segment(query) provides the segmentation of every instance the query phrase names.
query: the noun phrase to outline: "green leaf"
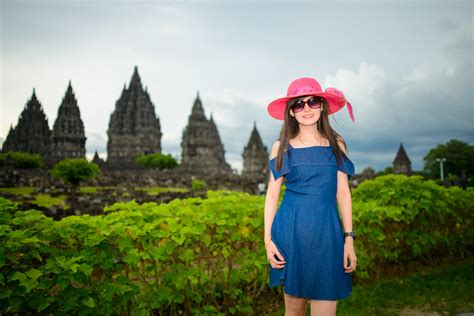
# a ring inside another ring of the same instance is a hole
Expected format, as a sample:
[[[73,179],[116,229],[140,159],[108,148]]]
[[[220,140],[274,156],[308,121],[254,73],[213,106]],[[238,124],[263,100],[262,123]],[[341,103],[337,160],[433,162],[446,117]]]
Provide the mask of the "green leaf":
[[[95,304],[93,298],[89,297],[87,298],[82,300],[81,303],[86,306],[92,308],[96,307],[95,306]]]
[[[79,266],[79,270],[84,273],[87,277],[90,277],[92,274],[93,269],[92,266],[91,266],[87,264],[82,264]]]
[[[215,222],[219,225],[223,225],[227,224],[227,220],[225,219],[222,219],[218,220]]]
[[[38,283],[36,280],[37,279],[28,278],[26,274],[17,271],[10,279],[11,280],[18,280],[20,281],[20,285],[26,288],[26,291],[27,293],[31,291]]]
[[[0,287],[0,299],[4,299],[10,297],[12,293],[12,291],[8,288]]]
[[[177,242],[175,243],[179,243],[177,244],[182,245],[184,242],[186,238],[185,236],[177,236],[175,235],[170,238],[175,241]]]
[[[51,303],[47,300],[43,300],[41,304],[39,306],[38,304],[37,311],[40,312],[47,308],[50,304]]]
[[[183,253],[180,256],[180,258],[187,262],[194,260],[194,251],[191,249],[185,249]]]
[[[41,276],[44,274],[39,270],[33,268],[26,272],[26,274],[27,276],[35,280],[36,280]]]
[[[118,240],[118,242],[119,248],[121,252],[126,252],[130,249],[133,248],[133,244],[131,239],[127,237],[120,237]]]
[[[128,264],[132,266],[136,265],[139,261],[140,260],[140,256],[137,249],[131,249],[128,254],[125,256],[124,261]]]
[[[93,235],[88,237],[85,242],[85,246],[89,246],[91,247],[95,246],[99,244],[104,240],[106,239],[104,236],[95,234]]]

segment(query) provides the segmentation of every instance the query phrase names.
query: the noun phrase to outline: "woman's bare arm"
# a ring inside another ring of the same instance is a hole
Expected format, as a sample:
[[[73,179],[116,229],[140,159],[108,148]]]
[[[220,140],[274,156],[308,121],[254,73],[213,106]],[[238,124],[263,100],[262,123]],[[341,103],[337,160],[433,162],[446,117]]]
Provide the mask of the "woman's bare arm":
[[[336,194],[338,204],[341,211],[342,220],[343,220],[344,231],[352,231],[352,203],[351,194],[348,181],[348,175],[343,172],[338,170],[337,175],[338,180],[337,183],[337,196]],[[338,141],[340,147],[347,156],[347,151],[342,142]],[[352,238],[348,238],[348,239],[352,241]]]
[[[284,177],[280,177],[275,181],[273,174],[269,168],[270,173],[268,186],[265,200],[264,215],[264,238],[265,246],[271,239],[271,228],[274,217],[276,213],[279,199],[281,185]],[[277,140],[272,147],[270,160],[277,156],[278,150],[281,142]]]

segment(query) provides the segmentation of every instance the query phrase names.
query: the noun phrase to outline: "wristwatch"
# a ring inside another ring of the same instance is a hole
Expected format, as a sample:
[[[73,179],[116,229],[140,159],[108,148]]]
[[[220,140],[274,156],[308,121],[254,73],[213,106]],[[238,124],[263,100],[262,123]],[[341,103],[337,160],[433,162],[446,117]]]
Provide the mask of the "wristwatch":
[[[353,240],[357,239],[356,238],[356,234],[355,231],[350,231],[352,232],[344,232],[344,239],[348,236],[352,236]]]

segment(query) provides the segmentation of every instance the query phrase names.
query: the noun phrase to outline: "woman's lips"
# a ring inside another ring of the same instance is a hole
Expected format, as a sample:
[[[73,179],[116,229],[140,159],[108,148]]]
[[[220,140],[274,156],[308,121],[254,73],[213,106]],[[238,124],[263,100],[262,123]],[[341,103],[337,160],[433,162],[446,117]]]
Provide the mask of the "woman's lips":
[[[313,117],[314,114],[309,114],[311,115],[304,115],[303,118],[309,118]]]

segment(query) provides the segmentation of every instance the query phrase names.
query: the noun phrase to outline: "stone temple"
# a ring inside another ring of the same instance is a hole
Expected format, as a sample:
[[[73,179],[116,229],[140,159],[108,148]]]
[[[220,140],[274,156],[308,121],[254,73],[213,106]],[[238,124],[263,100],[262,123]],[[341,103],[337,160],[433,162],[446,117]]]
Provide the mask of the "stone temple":
[[[206,118],[201,100],[198,93],[193,105],[191,114],[189,116],[188,123],[183,132],[181,145],[182,149],[182,153],[181,168],[187,171],[191,171],[195,174],[228,174],[232,173],[231,167],[225,160],[225,151],[218,132],[217,127],[211,115],[210,119]]]
[[[399,149],[395,158],[393,162],[393,170],[395,174],[403,174],[408,175],[408,176],[412,174],[411,166],[411,162],[404,148],[402,143],[401,142]]]
[[[105,161],[101,158],[99,156],[97,150],[96,150],[93,158],[91,162],[97,164],[101,170],[102,169],[107,166],[106,165]]]
[[[65,95],[59,108],[57,117],[54,123],[51,136],[50,155],[48,160],[50,164],[54,164],[66,158],[85,158],[86,150],[85,146],[86,140],[84,125],[81,117],[79,108],[70,81],[65,94]]]
[[[136,65],[128,89],[125,85],[119,98],[116,103],[115,109],[110,118],[108,130],[107,157],[107,166],[113,168],[133,168],[136,155],[140,153],[147,154],[162,152],[161,143],[161,139],[162,135],[159,118],[155,115],[155,108],[146,89],[143,88]]]
[[[267,169],[268,165],[269,155],[266,147],[263,143],[256,126],[256,122],[254,122],[254,126],[249,139],[247,146],[245,147],[242,155],[243,159],[243,165],[242,176],[255,179],[259,181],[264,181],[265,177],[265,173]]]
[[[20,151],[35,154],[39,154],[45,158],[49,153],[50,140],[51,132],[49,128],[48,121],[41,104],[37,98],[35,91],[33,88],[33,93],[31,97],[27,102],[20,116],[17,124],[14,129],[12,126],[2,146],[2,152],[13,151]]]

